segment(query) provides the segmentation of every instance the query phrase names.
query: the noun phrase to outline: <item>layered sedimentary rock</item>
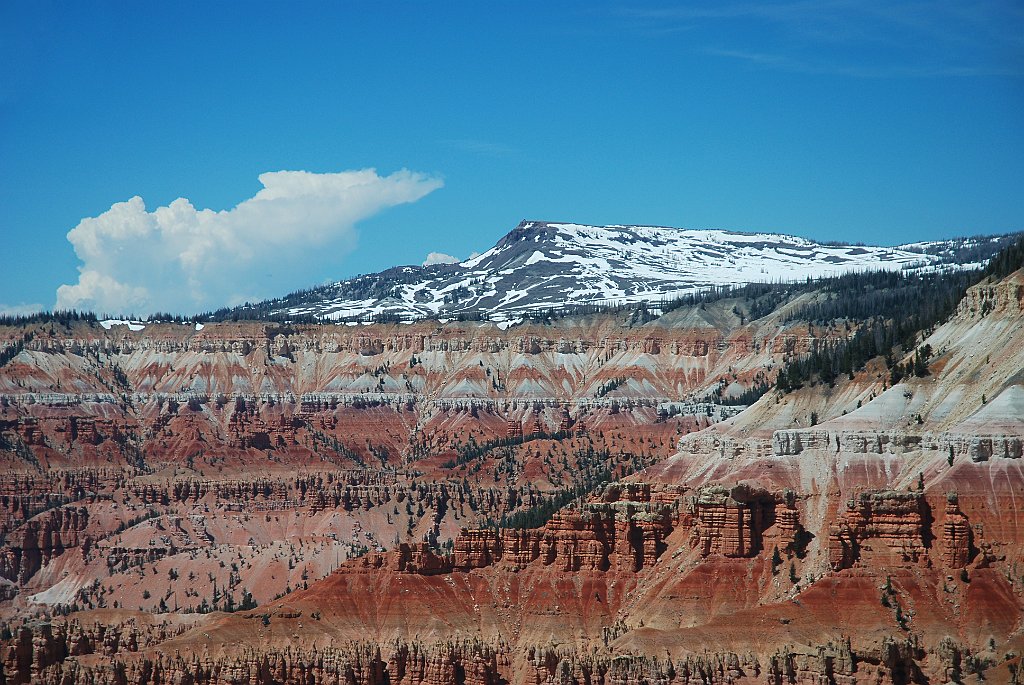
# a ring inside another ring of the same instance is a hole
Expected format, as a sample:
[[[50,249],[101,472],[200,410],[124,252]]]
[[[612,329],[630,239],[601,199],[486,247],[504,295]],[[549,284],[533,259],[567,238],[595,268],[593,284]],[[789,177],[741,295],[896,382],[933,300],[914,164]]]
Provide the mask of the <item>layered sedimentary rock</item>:
[[[534,536],[533,545],[520,543],[526,536],[516,534],[516,531],[500,531],[496,529],[463,529],[454,542],[453,563],[454,567],[464,570],[487,567],[501,560],[504,555],[507,542],[514,555],[523,555],[523,562],[528,563],[540,557],[540,535]]]
[[[767,655],[714,651],[707,651],[675,659],[665,659],[652,656],[594,656],[563,648],[535,647],[530,649],[527,682],[536,684],[557,683],[568,685],[611,685],[621,683],[663,683],[667,685],[724,685],[740,682],[765,682],[774,685],[817,685],[821,683],[852,685],[859,683],[899,683],[915,681],[921,676],[915,660],[923,657],[922,650],[911,641],[889,640],[876,649],[857,653],[847,641],[800,648],[786,647]]]
[[[429,645],[401,642],[383,646],[370,643],[355,643],[342,647],[269,649],[253,646],[236,656],[185,655],[159,653],[133,656],[125,654],[137,649],[114,649],[107,663],[83,662],[67,658],[94,653],[90,637],[74,642],[64,635],[54,635],[48,626],[41,626],[35,634],[25,630],[19,636],[20,651],[5,660],[3,675],[10,684],[72,685],[101,682],[127,682],[143,685],[162,683],[202,683],[206,685],[249,683],[264,685],[306,685],[310,683],[348,683],[355,685],[498,685],[509,670],[507,647],[500,645],[496,647],[470,640],[445,642]]]
[[[612,319],[579,330],[526,326],[503,332],[492,324],[373,326],[358,332],[335,326],[280,327],[255,324],[216,324],[197,332],[181,326],[155,324],[135,333],[78,325],[68,337],[54,335],[46,328],[33,329],[22,353],[12,365],[19,376],[0,378],[0,389],[11,401],[32,392],[36,401],[76,404],[87,397],[116,403],[125,392],[137,402],[160,393],[182,404],[191,396],[246,398],[302,396],[301,408],[312,409],[319,393],[341,402],[369,393],[409,400],[425,391],[436,398],[504,397],[578,399],[595,398],[597,389],[617,379],[628,380],[616,396],[680,398],[680,390],[714,382],[735,358],[755,353],[769,356],[775,347],[799,354],[815,343],[800,329],[781,333],[771,329],[734,335],[706,326],[628,330]],[[312,377],[299,371],[314,358],[320,360]],[[58,375],[50,372],[50,358],[66,360]],[[580,372],[590,370],[585,382]]]
[[[22,351],[0,369],[0,650],[6,682],[349,683],[641,685],[645,683],[891,683],[964,681],[981,671],[997,683],[1019,655],[1024,527],[1020,525],[1022,352],[1010,344],[1022,330],[1018,291],[988,283],[926,339],[935,351],[926,376],[902,379],[895,387],[881,357],[854,374],[785,394],[771,390],[746,412],[700,402],[712,389],[738,393],[756,378],[771,380],[780,364],[847,332],[844,325],[786,323],[784,311],[752,325],[739,323],[740,299],[675,312],[649,325],[603,317],[500,329],[490,324],[331,327],[223,324],[197,331],[168,323],[136,331],[38,325]]]
[[[541,530],[464,530],[455,541],[453,563],[454,569],[465,570],[485,567],[501,562],[515,566],[523,566],[538,561],[564,571],[606,571],[612,568],[634,571],[653,565],[664,550],[664,540],[673,529],[673,518],[668,508],[661,505],[652,508],[630,504],[616,506],[610,503],[593,503],[584,506],[581,511],[561,511]]]
[[[728,557],[746,557],[755,555],[761,548],[761,534],[767,523],[768,512],[774,510],[774,502],[752,497],[753,493],[743,486],[730,489],[719,486],[711,486],[700,491],[693,503],[695,524],[693,528],[692,540],[703,556],[718,554]]]
[[[794,552],[804,531],[795,502],[795,495],[791,491],[781,496],[744,485],[729,487],[713,485],[702,488],[688,502],[692,518],[691,544],[699,550],[702,556],[719,555],[726,557],[753,557],[764,549],[763,537],[766,530],[774,525],[776,545],[783,551]]]
[[[852,567],[860,558],[862,551],[866,548],[887,552],[905,562],[916,562],[925,557],[926,537],[930,535],[929,523],[931,518],[929,506],[923,494],[918,492],[878,491],[860,493],[846,503],[846,507],[839,520],[829,533],[829,560],[834,570]]]
[[[52,510],[40,515],[29,521],[15,532],[0,553],[0,576],[24,584],[47,562],[54,556],[61,554],[68,548],[77,548],[81,540],[80,536],[87,526],[89,516],[87,508],[70,506]]]
[[[463,529],[454,541],[450,563],[431,556],[427,547],[400,545],[397,552],[365,558],[361,565],[423,574],[480,569],[503,563],[518,568],[535,562],[566,572],[611,570],[637,572],[655,565],[666,547],[666,539],[678,525],[688,529],[690,542],[704,558],[710,555],[737,558],[757,556],[763,549],[766,530],[778,549],[792,555],[806,534],[792,492],[774,494],[745,485],[705,487],[692,496],[683,489],[660,486],[654,489],[649,483],[633,482],[610,486],[593,501],[557,512],[542,529]]]
[[[131,618],[124,621],[106,623],[96,622],[85,624],[75,619],[57,622],[35,621],[19,627],[8,644],[0,653],[0,675],[10,684],[44,682],[53,674],[47,671],[51,666],[59,666],[69,658],[97,655],[108,657],[133,653],[179,635],[187,629],[187,625],[175,625],[165,622],[139,621]]]
[[[400,543],[395,551],[388,553],[378,553],[365,556],[360,560],[359,567],[366,569],[383,569],[396,573],[403,573],[423,575],[429,575],[452,572],[452,565],[448,560],[438,555],[425,543]]]
[[[946,567],[952,569],[964,568],[971,560],[975,553],[973,542],[973,533],[969,521],[960,510],[956,493],[950,493],[947,497],[945,512],[945,519],[942,525],[942,535],[941,542],[943,550],[943,562]]]
[[[1024,453],[1024,436],[1010,434],[982,435],[946,431],[941,433],[918,433],[905,429],[885,431],[860,431],[850,430],[830,431],[823,429],[788,429],[775,431],[772,437],[772,453],[777,456],[796,456],[806,451],[819,450],[857,454],[903,454],[924,450],[936,452],[953,457],[966,457],[976,462],[995,458],[1020,459]]]
[[[395,552],[365,556],[355,568],[388,568],[399,572],[426,575],[456,571],[463,572],[499,565],[516,569],[535,563],[566,572],[615,570],[635,572],[655,564],[665,548],[665,540],[678,522],[679,493],[669,489],[653,492],[648,484],[630,483],[623,487],[611,486],[595,501],[558,512],[541,529],[463,529],[454,540],[452,554],[447,558],[436,556],[426,544],[400,544]]]
[[[261,685],[299,685],[312,682],[344,682],[356,685],[493,685],[509,681],[513,674],[508,646],[502,644],[490,645],[478,641],[444,642],[432,645],[402,642],[380,645],[355,643],[341,648],[247,648],[239,656],[163,655],[130,656],[135,649],[113,649],[111,664],[81,663],[66,658],[94,653],[90,636],[76,643],[58,641],[45,626],[35,641],[28,640],[5,672],[9,683],[73,684],[114,680],[147,685],[163,682],[191,682],[212,685],[243,682]],[[916,681],[922,676],[915,661],[924,655],[914,642],[890,640],[869,651],[855,651],[848,642],[800,648],[781,648],[769,654],[712,651],[671,659],[648,656],[592,654],[565,647],[541,646],[528,648],[522,682],[535,684],[603,685],[654,682],[670,685],[719,685],[747,681],[797,685],[831,682],[851,685],[868,682],[886,684]]]

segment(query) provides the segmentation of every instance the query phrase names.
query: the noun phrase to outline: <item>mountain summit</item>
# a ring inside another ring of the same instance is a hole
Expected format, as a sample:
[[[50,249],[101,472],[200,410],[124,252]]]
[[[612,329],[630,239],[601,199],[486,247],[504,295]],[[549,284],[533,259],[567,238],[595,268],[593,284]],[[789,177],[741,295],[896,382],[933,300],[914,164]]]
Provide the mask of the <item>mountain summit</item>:
[[[647,302],[654,305],[678,296],[722,286],[762,282],[785,282],[833,276],[853,271],[966,268],[983,263],[1005,243],[1006,237],[966,238],[888,247],[817,242],[790,235],[647,226],[597,226],[524,220],[486,252],[457,264],[397,267],[375,274],[365,275],[240,309],[240,314],[257,310],[262,314],[299,316],[310,315],[331,320],[383,317],[404,319],[484,313],[494,320],[507,320],[538,311],[575,306]]]

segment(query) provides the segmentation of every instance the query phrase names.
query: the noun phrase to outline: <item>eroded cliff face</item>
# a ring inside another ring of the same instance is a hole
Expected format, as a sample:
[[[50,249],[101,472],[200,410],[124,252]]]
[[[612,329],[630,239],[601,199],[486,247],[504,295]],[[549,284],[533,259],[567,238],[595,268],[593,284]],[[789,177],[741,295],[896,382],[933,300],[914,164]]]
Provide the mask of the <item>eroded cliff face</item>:
[[[804,325],[779,326],[776,321],[741,326],[739,317],[727,312],[714,314],[714,324],[702,319],[676,323],[658,321],[636,326],[609,316],[561,322],[554,326],[522,325],[503,331],[493,324],[433,324],[346,326],[283,326],[248,324],[209,324],[200,332],[181,325],[153,324],[134,332],[116,326],[109,330],[81,324],[65,329],[55,325],[34,326],[22,352],[0,373],[0,390],[11,402],[32,395],[39,401],[55,402],[88,396],[118,399],[127,392],[137,405],[154,395],[256,397],[306,396],[310,398],[369,394],[395,398],[424,395],[432,399],[593,399],[621,377],[625,387],[611,396],[649,397],[675,400],[712,385],[728,373],[753,377],[755,369],[781,354],[806,352],[817,340]],[[11,329],[4,337],[27,333]]]
[[[84,507],[63,507],[42,514],[11,533],[10,539],[5,540],[4,548],[0,553],[0,577],[19,583],[26,583],[46,562],[70,548],[78,548],[84,540],[81,535],[88,523],[88,509]]]
[[[437,643],[429,646],[417,643],[395,642],[384,646],[358,643],[342,649],[329,647],[277,651],[253,647],[238,656],[192,657],[160,655],[149,657],[113,656],[109,665],[59,659],[49,666],[10,671],[9,683],[61,683],[95,681],[145,683],[163,682],[217,684],[238,683],[293,685],[342,682],[358,685],[384,685],[391,683],[414,685],[497,685],[514,681],[526,684],[604,685],[655,682],[677,685],[719,685],[749,682],[804,685],[829,682],[851,685],[870,683],[889,685],[920,681],[923,677],[916,660],[922,658],[922,650],[913,642],[888,641],[875,650],[855,653],[848,643],[828,643],[811,649],[781,648],[761,661],[754,653],[706,652],[673,659],[648,656],[611,656],[589,654],[565,647],[530,647],[525,655],[525,666],[517,673],[510,666],[509,648],[505,645],[491,646],[475,641]],[[961,655],[955,646],[949,648],[948,682],[959,682]]]
[[[762,552],[765,546],[764,533],[771,527],[775,534],[771,536],[777,548],[787,553],[802,552],[804,531],[795,505],[796,495],[791,491],[776,494],[742,485],[727,488],[718,484],[699,489],[697,495],[688,501],[693,517],[692,544],[699,549],[704,557],[714,554],[732,558],[753,557]]]
[[[500,566],[514,572],[535,563],[565,572],[590,571],[636,573],[654,567],[668,546],[668,538],[678,529],[687,533],[687,544],[705,558],[715,555],[728,558],[751,558],[760,555],[767,541],[790,556],[803,550],[805,535],[793,491],[773,493],[741,485],[730,488],[716,485],[706,486],[692,492],[687,488],[634,481],[607,487],[592,501],[558,511],[541,529],[463,529],[455,540],[450,560],[434,556],[428,560],[407,564],[408,555],[428,555],[427,547],[401,548],[397,554],[371,556],[362,564],[415,573],[454,572]]]
[[[829,559],[835,570],[852,567],[861,557],[862,549],[869,541],[873,543],[872,550],[885,554],[894,555],[904,562],[918,562],[924,555],[930,532],[927,523],[932,518],[926,501],[921,493],[892,491],[863,492],[854,500],[847,502],[845,510],[830,532],[829,541]]]
[[[136,332],[120,326],[46,324],[2,333],[23,345],[23,351],[0,370],[0,580],[0,594],[24,608],[37,601],[49,606],[204,610],[224,606],[210,594],[213,583],[236,606],[246,593],[261,603],[320,578],[351,555],[428,541],[432,546],[451,544],[462,528],[542,505],[569,488],[589,488],[601,478],[621,478],[672,453],[678,436],[722,418],[723,409],[677,402],[668,417],[662,402],[685,397],[730,368],[730,363],[781,335],[787,348],[799,347],[807,331],[744,327],[726,310],[719,325],[640,326],[608,317],[504,330],[490,324],[297,327],[220,323],[202,329],[158,323]],[[89,530],[70,531],[49,520],[66,508],[84,506]],[[526,539],[517,553],[525,564],[540,552]],[[156,570],[161,582],[130,578],[136,569]],[[175,578],[185,566],[197,568],[192,579]]]
[[[915,682],[924,678],[916,661],[922,658],[922,650],[913,642],[887,641],[874,650],[855,652],[848,642],[828,643],[808,648],[784,647],[762,658],[752,653],[706,652],[678,658],[592,656],[565,649],[539,647],[530,651],[530,667],[526,682],[538,685],[549,683],[608,685],[615,683],[636,683],[655,682],[676,685],[722,685],[734,683],[759,682],[775,685],[790,684],[834,683],[848,685],[863,683],[887,684]]]
[[[388,553],[371,553],[346,563],[322,581],[267,605],[233,614],[194,615],[190,623],[123,620],[115,629],[73,618],[26,625],[14,633],[3,654],[7,682],[83,683],[123,676],[127,682],[290,683],[316,682],[521,683],[701,682],[862,683],[954,682],[983,669],[998,680],[998,649],[1013,649],[1023,607],[1017,578],[1010,583],[998,559],[980,565],[956,497],[947,497],[945,510],[935,521],[922,492],[874,491],[843,505],[830,526],[828,558],[844,562],[818,578],[806,540],[811,501],[790,491],[771,492],[746,485],[689,487],[635,481],[609,486],[587,502],[562,511],[542,528],[523,530],[466,529],[457,537],[452,554],[441,554],[424,543],[402,543]],[[705,614],[688,610],[694,600],[728,608]],[[969,579],[949,574],[969,565]],[[245,636],[250,646],[238,648],[238,636]],[[835,556],[836,545],[853,553]],[[473,637],[451,642],[453,634]]]
[[[536,561],[565,572],[622,570],[634,572],[653,565],[665,548],[665,538],[671,533],[675,518],[669,506],[645,502],[592,502],[578,511],[559,511],[543,530],[464,530],[455,541],[453,568],[463,570],[486,567],[501,563],[518,569]]]
[[[508,648],[495,648],[474,640],[452,641],[430,644],[398,642],[383,646],[370,643],[356,643],[343,647],[267,649],[254,644],[235,656],[218,655],[138,654],[140,646],[112,630],[113,635],[96,634],[87,630],[43,625],[35,631],[23,630],[4,662],[6,682],[15,685],[26,683],[57,684],[85,682],[136,683],[192,683],[208,685],[239,683],[298,685],[313,683],[349,683],[361,685],[385,685],[392,683],[411,685],[497,685],[505,681],[502,673],[508,671]],[[106,658],[101,661],[87,657],[102,654]]]
[[[1020,274],[973,289],[954,317],[923,340],[935,349],[928,376],[890,385],[880,359],[853,378],[765,397],[741,414],[684,401],[724,382],[749,383],[836,330],[782,325],[781,315],[749,326],[730,321],[728,306],[633,328],[607,317],[501,330],[489,325],[282,328],[229,323],[194,332],[176,326],[38,331],[14,362],[0,369],[0,451],[6,467],[0,480],[0,619],[3,678],[12,683],[345,683],[632,685],[647,683],[910,683],[1008,679],[1024,647],[1024,528],[1020,514],[1024,347],[1005,344],[1022,334]]]
[[[977,551],[974,545],[973,534],[969,519],[963,514],[958,505],[958,494],[950,493],[947,497],[947,503],[945,509],[945,517],[942,527],[941,545],[943,550],[943,561],[945,566],[950,569],[962,569],[976,556]]]
[[[930,544],[914,531],[918,517],[945,517],[947,494],[957,499],[957,511],[971,523],[951,523],[951,534],[961,538],[964,524],[979,536],[996,531],[1010,558],[1019,560],[1024,532],[1016,523],[1018,505],[1010,493],[1019,488],[1024,474],[1021,457],[1024,440],[1024,389],[1019,372],[1024,366],[1024,346],[1005,344],[1024,335],[1024,321],[1018,296],[1024,288],[1024,276],[1019,272],[1000,282],[987,282],[971,288],[951,319],[919,342],[935,350],[926,376],[908,378],[890,388],[884,364],[876,363],[853,379],[842,378],[834,385],[809,386],[787,395],[770,393],[742,414],[680,439],[680,454],[654,467],[648,477],[669,482],[685,481],[694,484],[732,478],[794,489],[810,500],[815,514],[808,527],[820,540],[832,537],[830,517],[850,502],[861,503],[882,496],[877,504],[897,508],[898,495],[881,495],[887,491],[911,490],[923,494],[918,499],[904,497],[906,506],[922,512],[890,512],[870,519],[906,520],[905,531],[898,533],[908,557],[920,556],[920,546]],[[855,545],[846,531],[847,552],[836,551],[839,566]],[[849,510],[856,519],[859,503]],[[850,519],[851,530],[860,526]]]

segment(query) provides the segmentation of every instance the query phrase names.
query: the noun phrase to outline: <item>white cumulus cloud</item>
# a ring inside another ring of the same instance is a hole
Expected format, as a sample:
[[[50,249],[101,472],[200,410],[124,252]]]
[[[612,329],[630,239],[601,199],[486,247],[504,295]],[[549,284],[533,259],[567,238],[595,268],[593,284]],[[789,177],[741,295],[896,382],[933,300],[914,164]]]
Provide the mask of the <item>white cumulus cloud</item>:
[[[81,262],[78,282],[58,287],[56,308],[116,313],[164,311],[190,313],[276,296],[309,285],[315,270],[335,263],[356,246],[356,223],[392,206],[416,201],[443,185],[440,179],[404,169],[382,177],[373,169],[324,174],[301,171],[277,171],[259,175],[263,189],[229,210],[196,209],[185,197],[149,212],[140,196],[116,204],[97,217],[83,219],[67,236]]]
[[[453,256],[444,253],[436,252],[430,252],[421,266],[428,266],[438,264],[452,264],[457,263],[461,260]]]

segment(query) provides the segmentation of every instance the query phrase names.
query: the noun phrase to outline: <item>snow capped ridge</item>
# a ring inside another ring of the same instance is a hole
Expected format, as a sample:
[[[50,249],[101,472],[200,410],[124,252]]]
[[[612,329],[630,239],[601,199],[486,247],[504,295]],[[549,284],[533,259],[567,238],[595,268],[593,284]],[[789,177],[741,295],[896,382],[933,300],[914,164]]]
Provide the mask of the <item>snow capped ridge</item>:
[[[482,313],[497,321],[509,321],[529,312],[576,305],[648,302],[652,304],[711,287],[760,282],[788,282],[839,275],[853,271],[970,268],[986,260],[1014,237],[1004,236],[959,239],[890,247],[815,242],[806,238],[772,233],[749,233],[720,229],[696,229],[627,225],[598,226],[566,222],[522,221],[486,252],[460,263],[395,267],[376,274],[365,275],[266,303],[272,312],[288,316],[310,315],[329,320],[388,318],[407,320],[427,316],[451,317]]]

